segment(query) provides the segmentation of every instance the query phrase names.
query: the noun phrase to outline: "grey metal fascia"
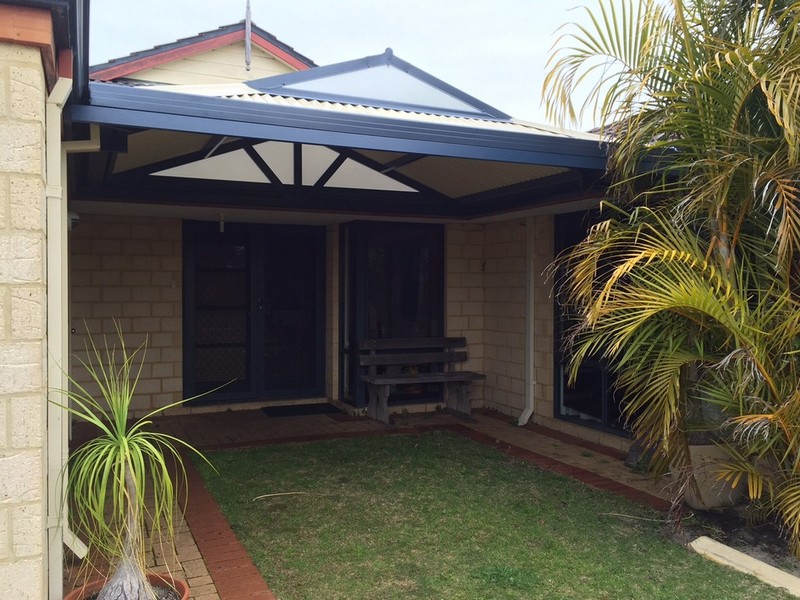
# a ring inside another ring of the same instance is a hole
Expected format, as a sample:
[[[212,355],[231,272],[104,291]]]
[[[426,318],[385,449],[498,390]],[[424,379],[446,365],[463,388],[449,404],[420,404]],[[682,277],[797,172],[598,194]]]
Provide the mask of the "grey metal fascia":
[[[92,123],[233,136],[239,137],[423,154],[497,161],[581,168],[604,171],[606,167],[605,149],[596,141],[535,134],[493,130],[368,116],[289,106],[271,106],[239,100],[203,97],[92,82],[91,87],[91,104],[68,107],[68,117],[76,122]]]

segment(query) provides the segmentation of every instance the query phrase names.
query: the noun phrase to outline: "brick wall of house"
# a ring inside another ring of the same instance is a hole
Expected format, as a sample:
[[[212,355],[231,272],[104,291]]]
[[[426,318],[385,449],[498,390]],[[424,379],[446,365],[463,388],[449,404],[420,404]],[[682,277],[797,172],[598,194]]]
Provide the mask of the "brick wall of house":
[[[46,365],[45,162],[45,131],[44,102],[47,94],[39,49],[14,44],[0,43],[0,203],[0,598],[35,599],[45,597],[45,518],[45,485]]]
[[[468,361],[463,365],[462,369],[483,372],[484,346],[485,307],[484,276],[484,226],[479,224],[449,224],[445,230],[446,260],[445,270],[446,336],[464,336],[467,340]],[[470,394],[473,406],[482,406],[484,391],[482,382],[476,382],[470,386]]]
[[[182,327],[182,225],[180,219],[159,219],[140,217],[122,217],[85,214],[70,235],[71,322],[75,332],[71,337],[72,353],[85,358],[86,330],[114,341],[114,320],[120,324],[131,350],[148,338],[147,355],[132,413],[139,416],[154,408],[180,400],[183,396]],[[338,303],[339,288],[338,261],[338,227],[332,226],[327,230],[326,249],[326,396],[338,398],[338,354],[339,332]],[[171,414],[220,410],[218,405],[202,405],[172,409]],[[73,360],[73,372],[81,383],[91,386],[86,373]],[[258,403],[226,404],[225,408],[256,408]]]
[[[120,324],[129,349],[134,349],[148,339],[145,362],[132,409],[135,415],[141,415],[153,408],[177,401],[182,397],[182,230],[181,220],[132,217],[99,216],[86,214],[81,216],[80,225],[70,233],[71,324],[75,332],[71,337],[71,351],[78,356],[85,356],[86,329],[101,340],[103,334],[110,343],[115,340],[115,320]],[[89,383],[86,373],[73,362],[73,374],[83,383]]]
[[[524,407],[526,374],[525,363],[526,300],[527,286],[526,268],[527,252],[527,228],[525,219],[515,219],[496,223],[487,224],[485,228],[484,283],[485,305],[484,356],[484,371],[487,377],[484,389],[485,406],[510,415],[518,415]]]
[[[533,353],[534,381],[534,420],[541,423],[548,419],[552,420],[554,413],[553,403],[554,395],[553,371],[554,367],[554,300],[552,292],[553,282],[547,278],[545,271],[554,258],[553,229],[553,216],[539,216],[534,219],[532,240],[534,289],[533,308],[534,319],[533,330],[534,334]]]

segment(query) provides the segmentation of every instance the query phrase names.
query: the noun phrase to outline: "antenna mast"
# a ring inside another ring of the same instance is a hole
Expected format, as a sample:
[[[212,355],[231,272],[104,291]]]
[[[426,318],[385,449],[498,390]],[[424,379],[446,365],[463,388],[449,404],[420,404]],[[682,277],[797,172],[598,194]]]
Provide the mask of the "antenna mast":
[[[245,25],[245,63],[246,69],[249,73],[251,66],[251,9],[250,0],[247,0],[246,6]]]

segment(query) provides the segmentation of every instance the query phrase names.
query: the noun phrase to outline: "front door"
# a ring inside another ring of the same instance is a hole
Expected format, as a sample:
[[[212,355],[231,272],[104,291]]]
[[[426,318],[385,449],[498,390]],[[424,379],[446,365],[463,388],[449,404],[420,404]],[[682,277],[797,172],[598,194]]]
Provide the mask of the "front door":
[[[237,401],[318,396],[324,393],[324,228],[199,222],[186,222],[184,228],[184,394],[192,396],[224,386],[203,401]]]
[[[359,406],[365,404],[365,392],[358,363],[358,341],[368,338],[402,338],[441,337],[444,331],[444,231],[441,225],[361,222],[346,225],[343,229],[343,243],[345,274],[342,285],[344,310],[341,397]]]

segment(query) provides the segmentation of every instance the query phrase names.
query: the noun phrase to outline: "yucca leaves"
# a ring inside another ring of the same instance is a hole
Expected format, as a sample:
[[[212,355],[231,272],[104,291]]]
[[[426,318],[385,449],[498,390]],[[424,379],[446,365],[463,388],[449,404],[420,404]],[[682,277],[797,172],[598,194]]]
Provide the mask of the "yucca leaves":
[[[73,377],[68,375],[70,390],[60,390],[66,399],[62,407],[76,417],[91,424],[96,429],[97,435],[71,453],[66,466],[67,482],[67,499],[76,531],[88,539],[91,554],[97,553],[107,561],[121,566],[127,577],[131,569],[138,572],[136,576],[144,583],[145,545],[148,527],[169,542],[174,531],[179,489],[185,493],[188,488],[180,450],[201,454],[177,437],[150,430],[153,417],[187,400],[183,400],[156,409],[139,419],[130,420],[131,406],[145,359],[146,342],[131,352],[127,347],[120,326],[116,324],[116,344],[104,339],[104,346],[99,349],[90,335],[84,359],[77,359],[97,391],[93,393]]]

